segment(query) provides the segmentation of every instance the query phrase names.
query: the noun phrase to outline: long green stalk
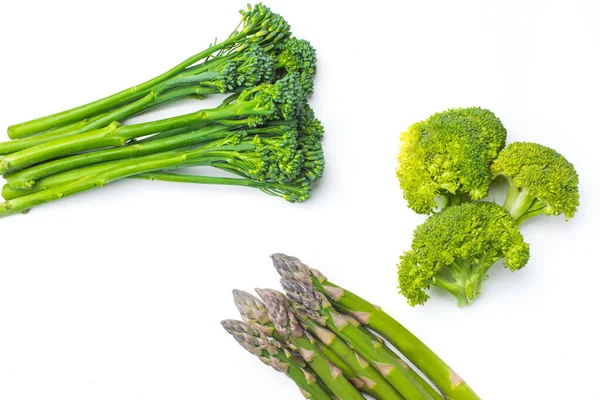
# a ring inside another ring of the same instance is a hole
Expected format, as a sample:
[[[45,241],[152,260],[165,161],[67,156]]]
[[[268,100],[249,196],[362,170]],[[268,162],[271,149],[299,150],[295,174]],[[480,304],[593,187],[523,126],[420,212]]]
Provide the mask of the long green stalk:
[[[271,13],[269,9],[261,5],[257,5],[252,9],[242,12],[243,29],[234,31],[228,38],[220,43],[212,45],[207,49],[194,55],[162,74],[143,83],[96,101],[64,111],[40,118],[10,126],[8,130],[9,137],[13,139],[20,138],[61,126],[101,113],[145,96],[155,86],[177,75],[190,66],[222,50],[239,49],[245,46],[245,41],[266,45],[280,41],[289,35],[289,25],[279,15]]]
[[[335,306],[350,311],[357,320],[373,329],[384,337],[403,354],[433,382],[447,399],[456,400],[480,400],[479,396],[470,388],[466,382],[426,345],[406,328],[378,307],[351,292],[340,287],[331,282],[321,273],[308,267],[298,259],[281,254],[274,254],[273,259],[276,268],[282,277],[293,279],[312,284],[317,290],[329,298]]]
[[[366,360],[407,400],[433,400],[433,397],[412,378],[403,364],[399,363],[397,358],[391,355],[381,347],[381,343],[374,341],[360,329],[359,325],[344,315],[337,312],[325,298],[325,296],[315,290],[311,286],[295,280],[282,278],[281,282],[288,297],[302,308],[306,308],[310,313],[311,317],[316,318],[313,314],[318,314],[318,321],[353,347],[357,353]]]
[[[209,153],[215,149],[209,147],[207,150],[203,148],[185,151],[174,151],[155,154],[147,156],[137,157],[133,161],[129,160],[112,162],[113,168],[106,169],[106,165],[92,166],[101,172],[75,175],[74,180],[44,189],[38,192],[19,197],[0,203],[0,218],[25,211],[35,206],[73,195],[84,191],[103,186],[113,181],[137,174],[158,170],[173,168],[183,165],[190,165],[193,161],[193,165],[208,165],[216,159],[223,158],[217,152]],[[229,147],[235,150],[235,145]]]
[[[297,309],[296,314],[305,326],[306,330],[315,336],[347,364],[358,376],[365,384],[365,392],[380,400],[403,400],[403,398],[370,363],[363,358],[345,342],[333,332],[310,319],[308,315]]]
[[[219,125],[212,125],[194,131],[182,133],[156,141],[130,144],[126,146],[80,154],[59,159],[36,165],[21,171],[4,176],[10,189],[29,189],[33,187],[37,180],[44,177],[88,165],[120,159],[165,151],[223,137],[230,133],[230,128]]]
[[[259,100],[250,100],[238,102],[228,106],[202,110],[184,115],[151,122],[125,126],[121,126],[117,123],[112,123],[104,128],[55,140],[25,149],[21,151],[4,156],[0,161],[0,173],[4,174],[10,171],[26,168],[31,165],[70,154],[108,147],[124,146],[129,140],[163,131],[171,130],[188,126],[193,126],[205,122],[217,121],[221,119],[229,119],[246,115],[265,115],[270,112],[265,109],[255,109],[259,104]]]

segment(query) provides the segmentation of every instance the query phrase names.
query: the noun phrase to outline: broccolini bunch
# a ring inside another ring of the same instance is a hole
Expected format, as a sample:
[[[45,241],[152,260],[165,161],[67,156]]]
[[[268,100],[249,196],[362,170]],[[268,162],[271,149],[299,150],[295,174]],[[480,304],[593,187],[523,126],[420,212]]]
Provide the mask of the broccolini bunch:
[[[418,213],[432,215],[414,231],[412,248],[401,257],[398,267],[399,289],[411,305],[423,304],[430,298],[426,291],[432,285],[440,287],[455,296],[460,306],[469,305],[480,295],[489,269],[499,260],[504,259],[504,266],[513,271],[523,268],[529,258],[529,248],[519,231],[518,225],[537,215],[564,215],[566,219],[573,217],[579,205],[578,176],[574,166],[555,150],[535,143],[517,142],[506,145],[506,130],[499,119],[489,110],[473,107],[447,110],[415,124],[402,133],[397,176],[409,207]],[[502,180],[508,182],[508,193],[502,207],[494,203],[482,201],[487,196],[491,185]]]
[[[26,211],[35,206],[126,178],[207,184],[233,185],[251,187],[292,202],[301,202],[309,199],[313,183],[322,177],[324,162],[321,140],[325,131],[306,100],[313,92],[313,81],[316,71],[316,52],[309,42],[291,36],[289,24],[279,15],[259,4],[242,11],[242,22],[226,39],[213,45],[153,79],[100,100],[65,111],[8,127],[12,141],[0,143],[0,172],[8,182],[1,191],[6,202],[0,204],[0,217]],[[131,125],[123,125],[129,118],[166,103],[190,97],[201,99],[218,94],[227,94],[221,105],[166,119]],[[231,173],[231,177],[179,173],[177,169],[194,166],[210,167]]]

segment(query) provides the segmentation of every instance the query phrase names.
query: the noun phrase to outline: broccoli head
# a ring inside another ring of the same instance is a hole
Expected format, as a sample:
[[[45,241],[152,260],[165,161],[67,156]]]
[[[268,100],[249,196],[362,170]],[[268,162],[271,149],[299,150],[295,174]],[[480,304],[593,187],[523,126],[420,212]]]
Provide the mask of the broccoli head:
[[[579,205],[578,176],[574,166],[555,150],[535,143],[517,142],[510,144],[502,151],[492,165],[492,171],[495,177],[505,178],[509,184],[509,190],[504,206],[518,223],[539,214],[554,215],[564,214],[567,219],[573,217]]]
[[[303,89],[307,95],[313,93],[313,79],[316,73],[317,58],[316,57],[316,51],[308,41],[291,37],[283,42],[280,53],[276,57],[276,68],[285,70],[287,73],[296,72],[300,75]]]
[[[492,178],[490,165],[505,145],[506,137],[506,130],[500,121],[491,111],[475,107],[453,109],[434,114],[426,120],[414,124],[401,134],[401,145],[399,154],[397,176],[409,207],[418,213],[429,214],[437,208],[436,198],[442,199],[442,208],[465,201],[482,199],[487,195]]]
[[[431,285],[435,285],[449,292],[457,298],[459,306],[469,305],[480,295],[483,281],[487,278],[487,273],[494,263],[503,258],[505,267],[513,271],[520,269],[526,264],[529,258],[529,245],[525,242],[515,222],[504,208],[494,203],[484,202],[474,202],[448,208],[431,216],[415,230],[411,249],[402,256],[398,268],[400,292],[406,297],[410,305],[423,304],[430,298],[426,291]]]

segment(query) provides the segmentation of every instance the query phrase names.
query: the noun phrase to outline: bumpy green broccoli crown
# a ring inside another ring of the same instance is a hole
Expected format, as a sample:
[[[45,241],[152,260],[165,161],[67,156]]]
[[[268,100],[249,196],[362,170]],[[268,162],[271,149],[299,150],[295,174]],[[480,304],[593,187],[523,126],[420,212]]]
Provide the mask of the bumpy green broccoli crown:
[[[411,305],[424,304],[430,296],[425,292],[431,285],[436,283],[436,279],[448,275],[448,267],[461,268],[465,274],[476,268],[484,273],[497,261],[503,258],[505,267],[513,271],[522,268],[529,260],[529,245],[525,243],[519,230],[507,211],[495,203],[479,202],[475,203],[466,203],[446,209],[429,217],[426,222],[416,228],[413,238],[412,248],[403,255],[398,266],[399,282],[399,289]]]
[[[203,83],[206,85],[211,85],[215,87],[222,93],[232,92],[241,87],[252,87],[264,83],[272,83],[275,77],[275,62],[271,56],[258,46],[253,46],[248,50],[240,53],[238,57],[217,65],[215,69],[219,74],[218,78],[211,82]]]
[[[291,37],[283,42],[280,53],[276,57],[276,65],[278,69],[284,69],[287,73],[296,72],[300,74],[302,86],[307,95],[312,93],[314,84],[313,79],[316,73],[317,67],[317,62],[316,51],[308,41]]]
[[[506,138],[506,130],[491,111],[475,107],[448,110],[444,112],[434,114],[426,120],[414,124],[401,134],[401,145],[399,154],[397,176],[409,207],[418,213],[429,214],[437,207],[436,197],[450,195],[462,197],[466,196],[473,200],[479,200],[487,195],[492,178],[490,164],[504,146]]]
[[[526,190],[529,196],[536,199],[535,201],[542,212],[548,215],[557,215],[564,214],[566,218],[572,218],[579,206],[578,175],[573,165],[555,150],[535,143],[516,142],[510,144],[502,151],[492,165],[492,171],[495,177],[505,177],[509,183],[520,191]]]

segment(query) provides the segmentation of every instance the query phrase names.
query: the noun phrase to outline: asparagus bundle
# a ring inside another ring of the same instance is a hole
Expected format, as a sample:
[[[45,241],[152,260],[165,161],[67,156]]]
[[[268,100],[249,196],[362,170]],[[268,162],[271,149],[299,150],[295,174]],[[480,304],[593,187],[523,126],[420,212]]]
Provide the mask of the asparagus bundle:
[[[129,178],[205,184],[237,185],[256,188],[268,194],[278,196],[292,202],[300,202],[309,198],[312,184],[321,177],[324,163],[321,142],[323,129],[306,100],[313,90],[313,80],[316,70],[316,52],[307,41],[291,37],[289,24],[280,16],[259,4],[242,11],[242,21],[228,38],[191,57],[158,77],[103,99],[69,110],[9,127],[9,136],[15,140],[0,144],[0,172],[8,182],[1,191],[6,202],[0,204],[0,217],[28,210],[34,206],[104,185],[118,179]],[[151,122],[123,126],[128,118],[162,104],[191,96],[201,98],[220,93],[230,94],[218,107],[204,109],[188,114]],[[194,166],[211,167],[231,173],[231,178],[179,173],[173,170]]]
[[[364,398],[360,392],[381,400],[431,400],[452,399],[465,400],[480,399],[469,386],[425,345],[405,328],[379,308],[329,282],[317,271],[311,269],[296,258],[276,253],[272,258],[275,266],[282,278],[281,282],[286,294],[271,289],[256,289],[262,301],[246,292],[234,290],[234,302],[247,326],[260,333],[262,338],[280,349],[288,349],[288,360],[297,352],[314,372],[317,385],[342,400]],[[397,352],[388,347],[378,334],[384,337],[428,377],[433,384],[426,380],[400,357]],[[317,396],[304,392],[306,396]]]

